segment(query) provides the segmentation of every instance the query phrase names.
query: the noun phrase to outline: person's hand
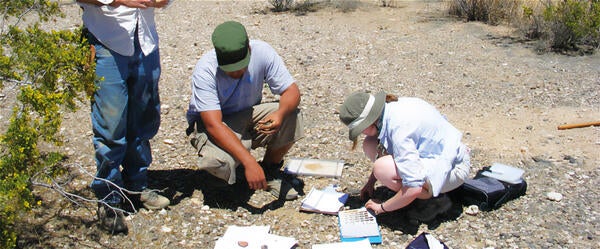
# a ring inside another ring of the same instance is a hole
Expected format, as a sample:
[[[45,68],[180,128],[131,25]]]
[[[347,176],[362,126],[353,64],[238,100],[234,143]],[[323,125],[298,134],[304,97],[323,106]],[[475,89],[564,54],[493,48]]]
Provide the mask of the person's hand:
[[[261,189],[266,190],[268,186],[266,180],[264,172],[262,168],[258,163],[253,164],[255,165],[244,165],[245,172],[245,176],[248,183],[250,189],[255,190]]]
[[[159,8],[160,8],[164,7],[169,4],[170,0],[154,0],[150,2],[152,3],[146,6],[150,7]]]
[[[115,7],[121,6],[121,5],[132,8],[139,8],[144,9],[149,7],[149,5],[153,4],[153,0],[114,0],[110,5],[110,6]]]
[[[255,128],[257,132],[268,135],[274,134],[278,132],[281,126],[282,120],[280,116],[275,113],[272,113],[268,115],[263,119],[259,121]]]
[[[360,195],[361,200],[366,200],[374,196],[374,181],[368,181],[363,187],[361,190]]]
[[[110,4],[110,6],[117,7],[121,5],[132,8],[140,8],[144,9],[149,7],[160,8],[164,7],[168,4],[170,0],[115,0],[114,2]]]
[[[381,203],[377,202],[373,201],[375,200],[370,199],[365,205],[365,209],[366,208],[373,211],[376,214],[374,215],[378,215],[384,213],[386,212],[381,208]]]

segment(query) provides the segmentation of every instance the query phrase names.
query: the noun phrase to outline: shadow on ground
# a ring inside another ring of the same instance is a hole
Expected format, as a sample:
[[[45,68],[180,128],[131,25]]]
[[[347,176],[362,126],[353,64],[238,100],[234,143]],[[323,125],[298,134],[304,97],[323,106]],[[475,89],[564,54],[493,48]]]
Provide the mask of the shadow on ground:
[[[229,209],[234,211],[241,207],[254,214],[259,214],[282,207],[284,203],[281,197],[261,207],[255,207],[247,203],[255,192],[248,189],[246,181],[242,179],[233,185],[228,185],[223,181],[214,177],[205,171],[186,169],[178,169],[174,170],[159,170],[149,171],[149,188],[163,190],[163,194],[171,200],[171,206],[176,205],[184,199],[191,197],[196,190],[201,191],[204,199],[203,204],[212,207]],[[448,195],[443,194],[438,197],[426,200],[416,200],[408,206],[399,210],[377,216],[378,223],[393,230],[399,230],[406,234],[416,235],[421,224],[426,224],[429,229],[434,229],[444,222],[457,219],[462,213],[462,204]],[[374,199],[387,200],[396,193],[384,187],[378,187],[374,193]],[[363,207],[365,203],[356,193],[348,198],[346,205],[352,209]]]
[[[406,234],[416,235],[421,224],[426,224],[430,230],[435,229],[442,223],[448,221],[457,219],[462,214],[462,204],[458,201],[448,195],[441,194],[440,196],[426,200],[415,200],[410,205],[398,210],[378,215],[377,220],[379,224],[393,230],[399,230]],[[392,197],[396,193],[385,187],[379,187],[375,190],[373,199],[386,200]],[[362,207],[366,203],[357,195],[351,195],[347,201],[346,205],[353,209]]]
[[[171,206],[176,205],[186,198],[192,197],[194,191],[198,190],[202,192],[203,196],[203,204],[212,207],[235,210],[240,207],[244,208],[254,214],[261,214],[268,210],[273,210],[282,207],[285,201],[283,196],[287,191],[284,190],[294,187],[290,184],[286,184],[282,187],[283,191],[279,198],[260,207],[253,206],[248,203],[255,191],[249,189],[245,179],[238,179],[236,183],[232,185],[228,185],[225,181],[219,179],[202,170],[182,169],[177,169],[173,170],[158,170],[148,171],[149,183],[149,188],[161,190],[164,195],[171,200]],[[299,179],[289,175],[285,175],[285,182],[293,182],[300,195],[304,195],[302,190],[304,183]],[[236,175],[243,175],[242,171]]]

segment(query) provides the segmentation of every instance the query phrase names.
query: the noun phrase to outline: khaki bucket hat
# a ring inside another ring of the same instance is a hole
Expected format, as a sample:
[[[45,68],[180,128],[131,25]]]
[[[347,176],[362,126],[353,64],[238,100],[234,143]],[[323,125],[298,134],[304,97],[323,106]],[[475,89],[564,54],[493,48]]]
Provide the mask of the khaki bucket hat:
[[[354,140],[368,127],[374,123],[375,123],[382,113],[385,104],[386,92],[380,92],[374,95],[364,92],[355,92],[346,98],[344,102],[339,109],[339,118],[349,129],[349,139]]]

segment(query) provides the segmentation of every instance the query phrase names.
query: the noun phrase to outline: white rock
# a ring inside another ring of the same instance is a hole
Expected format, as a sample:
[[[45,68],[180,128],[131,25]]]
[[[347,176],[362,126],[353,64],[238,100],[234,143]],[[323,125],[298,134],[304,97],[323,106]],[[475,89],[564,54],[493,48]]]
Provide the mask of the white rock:
[[[191,198],[190,201],[192,204],[192,205],[196,206],[200,206],[202,203],[202,201],[198,198]]]
[[[172,228],[166,226],[162,226],[161,229],[162,232],[168,233],[172,231]]]
[[[203,205],[205,206],[202,206],[201,210],[203,211],[207,211],[211,208],[207,205]]]
[[[172,145],[175,143],[174,140],[170,139],[166,139],[163,141],[165,144]]]
[[[563,199],[563,195],[559,193],[555,192],[550,192],[546,194],[547,198],[548,199],[553,201],[557,201],[558,202],[562,200]]]
[[[465,211],[466,214],[474,216],[478,214],[479,213],[479,209],[477,205],[471,205],[467,207]]]
[[[487,239],[485,240],[485,244],[488,248],[489,247],[495,248],[496,246],[496,242],[492,240]]]

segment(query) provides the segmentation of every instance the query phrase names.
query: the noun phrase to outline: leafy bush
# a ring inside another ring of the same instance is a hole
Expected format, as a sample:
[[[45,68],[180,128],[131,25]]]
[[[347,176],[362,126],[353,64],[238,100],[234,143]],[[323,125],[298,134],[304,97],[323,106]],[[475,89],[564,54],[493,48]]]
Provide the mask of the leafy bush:
[[[526,38],[539,40],[538,50],[542,51],[551,50],[557,51],[574,50],[580,50],[582,46],[591,47],[591,51],[600,46],[600,0],[564,0],[534,1],[512,0],[452,0],[449,4],[449,13],[464,18],[468,21],[480,21],[494,25],[504,22],[514,25],[521,31]]]
[[[40,22],[48,21],[50,17],[62,16],[57,2],[49,0],[0,0],[4,11],[2,16],[4,25],[0,33],[0,90],[10,85],[10,89],[16,90],[15,101],[7,130],[0,137],[0,230],[0,248],[11,248],[16,246],[16,234],[13,227],[20,216],[39,203],[35,202],[31,190],[33,179],[47,181],[63,171],[59,163],[64,157],[58,152],[43,152],[37,147],[42,142],[54,145],[61,145],[61,139],[58,133],[62,120],[63,109],[76,110],[76,103],[87,99],[83,93],[92,96],[94,75],[89,47],[82,45],[81,31],[46,31],[40,28]],[[25,18],[37,18],[27,22]]]
[[[555,50],[576,50],[578,44],[597,47],[600,43],[600,0],[565,0],[554,4],[549,4],[545,9],[543,13],[544,20],[548,23],[551,40],[551,47]]]

